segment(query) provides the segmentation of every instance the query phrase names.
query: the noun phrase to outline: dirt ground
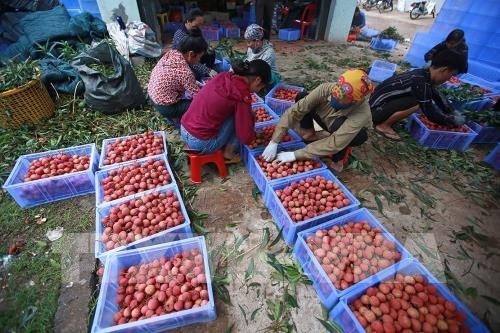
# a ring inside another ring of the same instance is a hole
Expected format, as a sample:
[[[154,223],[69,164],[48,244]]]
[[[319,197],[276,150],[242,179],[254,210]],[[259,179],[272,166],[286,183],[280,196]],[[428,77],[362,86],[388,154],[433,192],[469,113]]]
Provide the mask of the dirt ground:
[[[498,248],[499,230],[497,226],[499,213],[497,198],[489,203],[476,204],[451,184],[450,177],[435,178],[395,155],[390,157],[380,153],[374,147],[389,147],[394,145],[378,137],[372,132],[368,142],[354,151],[358,159],[369,161],[373,168],[373,174],[364,174],[351,170],[341,173],[340,179],[380,220],[386,228],[434,273],[441,281],[446,282],[459,298],[480,318],[486,319],[495,330],[500,329],[500,322],[493,314],[498,312],[498,300],[500,289],[495,281],[500,279]],[[251,234],[241,247],[244,252],[255,248],[261,241],[264,227],[272,231],[272,239],[277,232],[260,196],[256,202],[252,197],[253,182],[245,169],[238,169],[229,181],[222,184],[212,173],[209,182],[204,182],[194,203],[197,209],[210,215],[205,227],[212,232],[207,236],[212,246],[217,246],[238,236]],[[231,279],[228,287],[233,306],[217,302],[218,319],[211,323],[183,328],[176,332],[221,332],[231,326],[233,332],[256,332],[269,330],[271,323],[266,314],[266,300],[283,292],[269,276],[274,269],[264,261],[262,250],[250,250],[241,262],[230,265]],[[308,87],[315,82],[334,80],[343,70],[356,65],[365,66],[380,57],[399,63],[408,47],[408,42],[400,44],[390,55],[378,53],[366,48],[367,43],[357,42],[347,45],[336,45],[324,42],[304,42],[286,43],[274,41],[278,55],[278,64],[282,72],[284,82]],[[325,331],[316,318],[321,318],[321,308],[312,286],[299,285],[297,293],[300,308],[291,312],[297,332]],[[406,19],[407,13],[381,14],[370,12],[368,16],[368,25],[384,30],[389,19],[397,24],[399,31],[409,40],[416,31],[428,29],[433,20],[427,18],[417,21]],[[381,202],[381,211],[372,189],[375,185],[395,189],[403,199],[396,203]],[[473,237],[462,240],[457,236],[462,230],[471,230],[485,237],[478,240]],[[259,274],[245,283],[244,278],[252,259]],[[479,160],[487,152],[484,148],[470,152]],[[271,251],[284,250],[285,244],[280,241]],[[252,282],[257,282],[260,287],[245,293]],[[422,204],[423,194],[433,202]],[[416,190],[411,186],[420,182],[424,185]],[[291,254],[282,254],[282,258],[292,260]],[[390,159],[396,157],[397,165],[389,163]],[[434,178],[434,182],[426,183],[425,178]],[[498,190],[498,177],[494,183]]]
[[[355,149],[352,163],[338,178],[383,224],[402,243],[463,301],[478,317],[488,322],[493,331],[500,331],[499,309],[500,289],[497,283],[500,279],[500,261],[498,217],[500,212],[498,199],[499,185],[499,173],[488,179],[481,178],[487,168],[479,163],[492,146],[477,146],[465,153],[424,151],[406,136],[402,143],[387,142],[371,131],[369,141]],[[298,282],[295,295],[288,281],[278,281],[275,269],[269,263],[269,254],[275,254],[280,263],[292,268],[295,262],[289,249],[282,240],[274,241],[278,234],[277,228],[265,206],[261,196],[255,192],[253,180],[244,166],[230,167],[230,176],[224,180],[219,179],[212,168],[205,167],[204,180],[192,202],[194,208],[208,216],[204,223],[209,251],[213,254],[212,263],[217,269],[211,272],[222,279],[221,285],[225,287],[225,299],[216,298],[217,320],[176,330],[177,333],[200,332],[220,333],[225,332],[326,332],[319,319],[326,319],[315,290],[310,286]],[[401,43],[392,53],[381,53],[370,50],[366,42],[339,44],[316,41],[300,41],[291,43],[274,41],[279,66],[285,83],[298,85],[311,89],[321,82],[332,81],[345,70],[352,67],[368,68],[374,59],[385,59],[397,63],[399,72],[407,67],[401,61],[410,43]],[[90,300],[88,287],[69,296],[66,291],[72,289],[63,286],[59,303],[61,312],[67,307],[68,312],[56,316],[55,330],[59,332],[86,331],[82,327],[72,323],[71,319],[85,323],[89,311],[95,304]],[[411,22],[407,13],[379,13],[372,11],[367,14],[367,25],[380,30],[394,24],[408,40],[417,31],[428,29],[432,21],[430,17]],[[49,206],[48,211],[76,210],[86,224],[85,232],[93,231],[93,195]],[[49,223],[71,224],[68,216],[49,216]],[[180,141],[179,136],[171,133],[168,138],[170,142]],[[80,280],[92,281],[91,277],[79,275]],[[282,307],[278,317],[273,315],[277,307]],[[0,310],[6,304],[0,296]],[[244,45],[239,43],[238,48],[244,51]],[[293,294],[291,298],[284,298],[288,293]],[[298,308],[293,308],[294,298]]]

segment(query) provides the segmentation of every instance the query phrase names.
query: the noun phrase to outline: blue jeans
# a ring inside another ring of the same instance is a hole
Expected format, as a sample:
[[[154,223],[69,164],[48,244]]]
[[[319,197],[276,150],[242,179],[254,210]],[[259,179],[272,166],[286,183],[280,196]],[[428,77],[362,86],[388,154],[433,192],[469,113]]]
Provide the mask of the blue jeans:
[[[183,140],[191,149],[198,151],[203,154],[212,153],[222,148],[228,144],[238,146],[239,142],[235,134],[234,117],[231,117],[223,123],[216,136],[210,139],[205,140],[199,139],[192,135],[181,125],[180,133]]]

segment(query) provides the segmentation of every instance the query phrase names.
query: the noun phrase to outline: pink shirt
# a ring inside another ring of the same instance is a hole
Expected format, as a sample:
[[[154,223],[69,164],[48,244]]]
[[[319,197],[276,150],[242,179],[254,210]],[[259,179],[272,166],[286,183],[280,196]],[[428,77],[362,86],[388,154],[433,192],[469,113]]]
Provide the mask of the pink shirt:
[[[197,94],[200,88],[197,83],[194,75],[190,67],[181,52],[174,50],[168,50],[156,65],[153,70],[148,85],[148,95],[155,104],[162,105],[171,105],[176,103],[183,98],[186,91],[193,96]]]
[[[207,140],[216,136],[224,122],[230,117],[234,117],[234,123],[236,135],[242,144],[249,144],[255,139],[254,120],[254,116],[251,109],[251,92],[248,83],[244,78],[232,73],[220,73],[203,87],[200,92],[193,100],[189,108],[181,119],[181,123],[188,132],[195,137],[202,140]]]

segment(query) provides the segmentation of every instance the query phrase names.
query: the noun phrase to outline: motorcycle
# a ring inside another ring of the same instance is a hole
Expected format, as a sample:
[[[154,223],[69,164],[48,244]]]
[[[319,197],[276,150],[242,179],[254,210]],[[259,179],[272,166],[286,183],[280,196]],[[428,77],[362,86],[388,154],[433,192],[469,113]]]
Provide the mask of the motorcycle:
[[[436,2],[434,1],[422,1],[420,2],[416,2],[411,4],[412,9],[410,11],[410,18],[413,20],[417,19],[421,16],[426,16],[424,15],[432,14],[433,19],[435,16],[435,6]]]
[[[391,0],[380,0],[382,1],[378,1],[376,6],[379,11],[379,13],[381,13],[386,10],[390,9],[390,11],[393,11],[393,1]]]
[[[374,7],[376,7],[378,2],[378,0],[364,0],[366,1],[362,2],[362,8],[368,11]]]

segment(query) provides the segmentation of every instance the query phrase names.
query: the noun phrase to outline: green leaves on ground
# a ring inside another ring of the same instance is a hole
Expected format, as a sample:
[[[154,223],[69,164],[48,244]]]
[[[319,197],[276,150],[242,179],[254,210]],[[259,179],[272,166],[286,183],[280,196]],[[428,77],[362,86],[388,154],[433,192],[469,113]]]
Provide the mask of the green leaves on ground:
[[[0,67],[0,93],[12,89],[22,86],[30,81],[38,78],[40,71],[38,62],[30,59],[23,61],[18,61],[14,60],[1,69]]]

